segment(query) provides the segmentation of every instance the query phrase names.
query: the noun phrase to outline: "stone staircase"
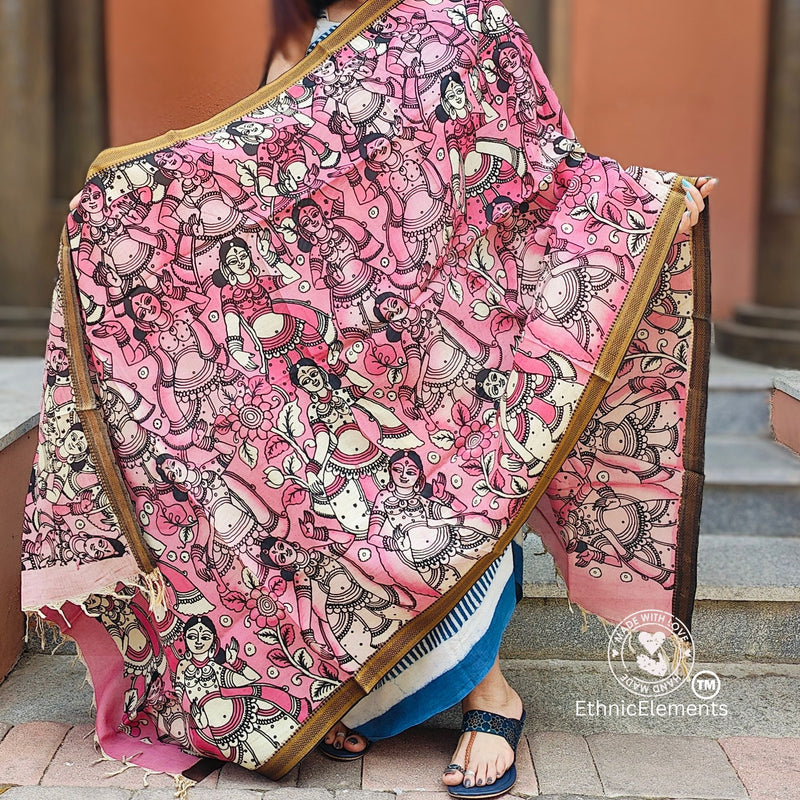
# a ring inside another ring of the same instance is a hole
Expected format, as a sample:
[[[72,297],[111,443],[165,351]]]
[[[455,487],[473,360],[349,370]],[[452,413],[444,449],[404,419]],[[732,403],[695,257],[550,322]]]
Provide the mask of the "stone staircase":
[[[606,661],[608,633],[596,618],[583,619],[579,609],[570,609],[562,581],[556,577],[552,561],[534,535],[527,538],[524,595],[505,637],[502,652],[505,670],[525,698],[529,709],[528,727],[537,730],[560,730],[583,735],[604,732],[659,732],[680,735],[726,736],[730,735],[797,736],[800,705],[796,686],[800,671],[800,457],[770,438],[769,397],[776,370],[714,354],[711,361],[706,452],[706,480],[698,558],[698,584],[693,629],[697,662],[694,670],[711,669],[720,677],[721,689],[716,701],[727,704],[728,715],[665,719],[645,717],[577,717],[576,700],[597,700],[608,704],[639,699],[617,686]],[[665,699],[670,702],[698,702],[687,684]],[[434,724],[452,725],[458,722],[454,711],[441,715]]]
[[[711,669],[720,677],[721,687],[717,702],[727,705],[727,715],[660,718],[636,716],[577,716],[576,701],[600,701],[607,704],[637,701],[614,681],[606,661],[608,634],[597,618],[584,621],[579,609],[570,609],[562,583],[556,579],[552,561],[534,535],[527,539],[524,596],[506,633],[503,646],[504,670],[526,702],[529,731],[562,731],[583,736],[598,733],[657,733],[667,735],[792,737],[798,735],[800,651],[800,458],[770,439],[769,396],[776,370],[713,355],[711,368],[705,494],[701,523],[697,600],[693,627],[697,669]],[[41,718],[74,723],[86,722],[91,695],[69,645],[54,656],[32,636],[19,666],[0,688],[0,719],[15,723]],[[458,727],[461,715],[453,709],[432,719],[431,726]],[[698,703],[687,684],[666,698],[668,702]]]

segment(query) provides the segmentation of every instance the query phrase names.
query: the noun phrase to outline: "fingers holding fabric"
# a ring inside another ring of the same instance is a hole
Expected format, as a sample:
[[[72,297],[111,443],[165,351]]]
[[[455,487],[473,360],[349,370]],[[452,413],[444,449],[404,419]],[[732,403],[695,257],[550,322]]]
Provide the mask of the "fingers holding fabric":
[[[716,178],[703,177],[698,179],[694,185],[685,178],[680,182],[685,192],[685,200],[686,210],[682,216],[678,231],[679,235],[686,233],[698,222],[700,215],[705,208],[705,199],[713,190],[718,182]]]

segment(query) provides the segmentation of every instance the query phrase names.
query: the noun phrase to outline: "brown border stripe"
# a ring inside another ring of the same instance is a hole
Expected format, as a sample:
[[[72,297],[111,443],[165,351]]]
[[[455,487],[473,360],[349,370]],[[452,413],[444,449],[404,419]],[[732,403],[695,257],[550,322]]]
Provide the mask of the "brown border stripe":
[[[679,509],[675,584],[673,598],[673,615],[690,628],[697,581],[696,572],[704,473],[705,437],[711,333],[710,314],[711,299],[710,282],[709,202],[706,198],[706,209],[696,226],[692,229],[691,249],[693,276],[693,329],[688,392],[686,407],[686,427],[683,458],[684,470],[681,505]]]

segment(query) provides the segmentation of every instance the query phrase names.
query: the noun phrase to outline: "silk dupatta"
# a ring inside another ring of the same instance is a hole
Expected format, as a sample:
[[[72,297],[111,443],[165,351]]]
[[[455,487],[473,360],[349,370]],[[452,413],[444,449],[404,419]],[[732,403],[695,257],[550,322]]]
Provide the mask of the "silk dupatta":
[[[621,166],[581,148],[522,31],[499,2],[367,1],[295,68],[205,124],[101,154],[90,169],[80,206],[65,225],[48,347],[39,443],[26,510],[23,546],[23,606],[53,621],[77,641],[95,684],[98,738],[107,754],[175,773],[207,755],[280,777],[427,632],[446,616],[530,517],[580,607],[613,622],[644,608],[667,610],[690,622],[701,487],[708,341],[708,250],[705,218],[688,236],[675,238],[685,194],[675,173]]]

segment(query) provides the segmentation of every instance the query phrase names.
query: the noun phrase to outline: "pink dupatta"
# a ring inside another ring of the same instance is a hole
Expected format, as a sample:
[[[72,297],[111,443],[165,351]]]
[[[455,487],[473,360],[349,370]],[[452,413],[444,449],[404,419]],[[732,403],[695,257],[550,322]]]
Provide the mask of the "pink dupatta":
[[[641,608],[668,610],[688,624],[693,600],[708,343],[708,251],[705,219],[688,237],[674,237],[684,204],[679,175],[620,165],[582,150],[522,31],[495,0],[429,4],[421,0],[369,0],[291,71],[203,125],[101,154],[90,169],[80,206],[65,226],[48,349],[40,441],[27,504],[23,545],[23,606],[42,611],[78,642],[96,688],[99,739],[106,753],[176,773],[206,755],[281,776],[428,631],[443,619],[530,517],[580,607],[614,622]]]

